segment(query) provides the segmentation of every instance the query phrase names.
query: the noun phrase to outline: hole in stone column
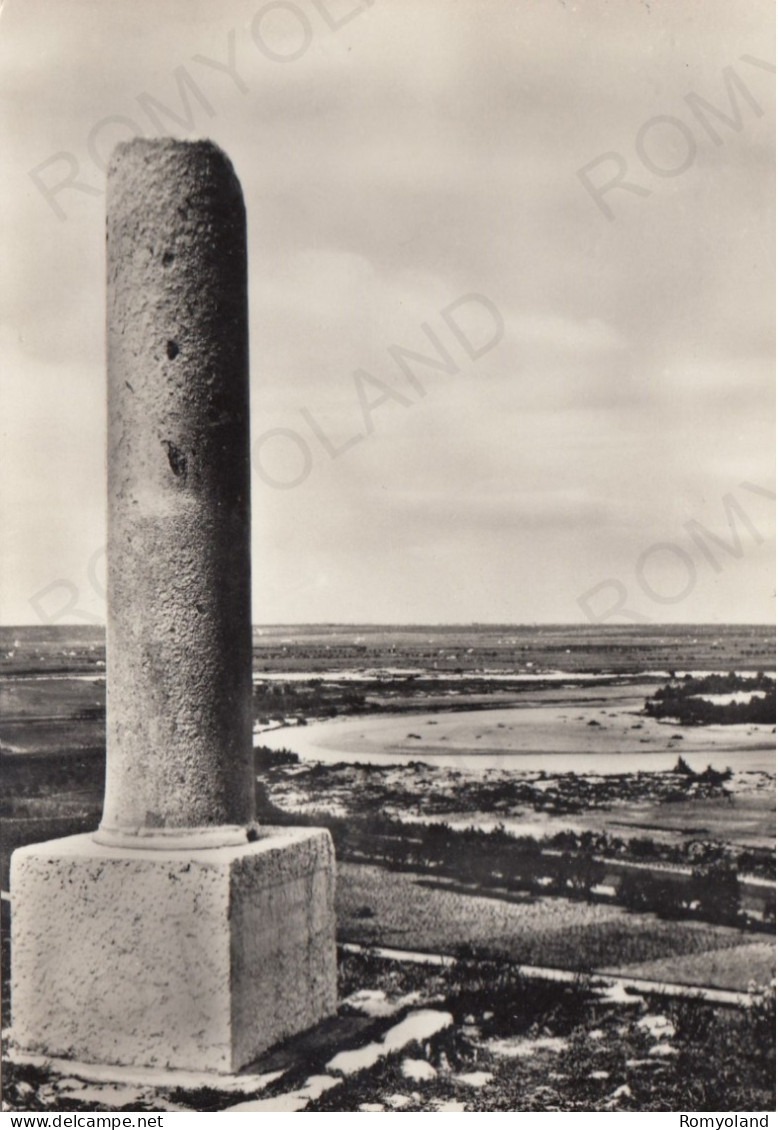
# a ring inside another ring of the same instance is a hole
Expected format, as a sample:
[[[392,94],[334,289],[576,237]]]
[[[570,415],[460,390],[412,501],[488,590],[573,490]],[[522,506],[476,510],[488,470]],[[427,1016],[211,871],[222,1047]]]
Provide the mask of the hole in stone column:
[[[167,357],[172,360],[176,358],[179,353],[179,347],[175,341],[169,340],[166,347]]]
[[[170,265],[174,261],[175,257],[174,253],[171,251],[166,251],[163,255],[162,260],[162,264],[166,267]]]
[[[164,447],[166,448],[169,462],[171,469],[176,476],[186,476],[187,470],[187,457],[176,445],[169,441],[162,441]]]

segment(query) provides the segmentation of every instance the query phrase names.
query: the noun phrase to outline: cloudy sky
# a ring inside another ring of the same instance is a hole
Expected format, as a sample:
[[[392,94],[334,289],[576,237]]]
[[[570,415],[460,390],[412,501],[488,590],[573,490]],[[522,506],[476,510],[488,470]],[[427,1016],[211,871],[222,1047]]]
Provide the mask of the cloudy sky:
[[[113,144],[134,134],[210,137],[230,154],[244,188],[249,218],[252,382],[254,618],[256,622],[772,621],[773,617],[773,266],[774,30],[768,0],[372,0],[5,0],[0,17],[2,167],[1,618],[4,623],[83,622],[104,614],[104,164]]]

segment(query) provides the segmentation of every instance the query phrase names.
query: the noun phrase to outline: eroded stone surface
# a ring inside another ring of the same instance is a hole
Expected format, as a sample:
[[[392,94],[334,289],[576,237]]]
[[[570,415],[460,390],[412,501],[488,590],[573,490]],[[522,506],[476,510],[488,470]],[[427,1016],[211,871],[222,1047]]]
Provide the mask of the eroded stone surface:
[[[103,828],[130,836],[140,830],[250,824],[254,814],[251,759],[250,462],[246,226],[241,189],[228,158],[212,143],[137,139],[117,148],[108,171],[107,256],[108,433],[107,769]]]
[[[28,1051],[89,1061],[221,1072],[236,1072],[278,1041],[313,1025],[336,1010],[336,980],[333,853],[329,834],[317,829],[265,829],[258,841],[244,846],[191,852],[113,848],[95,843],[89,834],[22,848],[13,854],[13,1041]]]
[[[99,833],[34,845],[13,853],[13,1040],[30,1053],[101,1063],[228,1073],[238,1070],[274,1044],[317,1023],[336,1009],[334,862],[329,833],[312,829],[263,829],[255,843],[252,733],[247,267],[245,213],[240,186],[226,155],[210,143],[137,139],[116,149],[109,169],[107,239],[108,446],[107,775],[103,819]]]

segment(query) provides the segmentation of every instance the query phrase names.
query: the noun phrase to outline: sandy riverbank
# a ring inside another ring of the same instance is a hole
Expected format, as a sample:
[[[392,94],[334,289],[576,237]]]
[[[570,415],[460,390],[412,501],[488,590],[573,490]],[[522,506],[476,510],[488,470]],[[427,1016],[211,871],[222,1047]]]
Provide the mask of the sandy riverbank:
[[[413,760],[462,769],[496,769],[607,774],[671,769],[680,753],[696,772],[711,764],[717,769],[775,771],[774,738],[770,727],[749,725],[682,727],[648,718],[640,713],[652,686],[623,688],[598,688],[585,695],[577,687],[567,694],[558,690],[534,693],[526,705],[473,710],[457,709],[395,714],[378,714],[334,719],[257,733],[254,742],[276,749],[289,748],[303,758],[327,762],[350,761],[357,763],[398,764]]]

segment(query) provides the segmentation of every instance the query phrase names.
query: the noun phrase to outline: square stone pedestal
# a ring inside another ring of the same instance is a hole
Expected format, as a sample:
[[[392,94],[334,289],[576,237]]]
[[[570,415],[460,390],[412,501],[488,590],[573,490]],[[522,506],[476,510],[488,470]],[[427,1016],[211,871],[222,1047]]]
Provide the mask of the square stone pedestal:
[[[335,1011],[337,1002],[334,897],[334,853],[328,831],[305,828],[263,828],[257,841],[236,847],[191,851],[125,849],[100,845],[88,834],[23,847],[12,856],[12,1039],[24,1051],[84,1061],[234,1073],[280,1040],[309,1028]]]

